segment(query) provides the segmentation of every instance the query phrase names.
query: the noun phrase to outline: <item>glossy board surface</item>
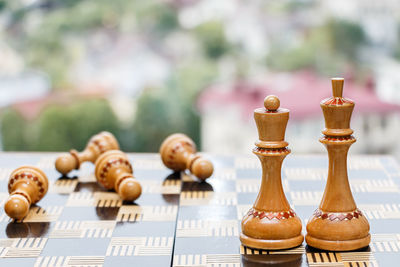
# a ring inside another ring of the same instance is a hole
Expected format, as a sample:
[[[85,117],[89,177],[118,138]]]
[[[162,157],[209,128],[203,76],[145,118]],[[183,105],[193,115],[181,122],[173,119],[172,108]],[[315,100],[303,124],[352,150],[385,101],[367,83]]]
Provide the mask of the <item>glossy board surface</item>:
[[[334,252],[318,251],[303,245],[294,249],[279,251],[261,251],[242,247],[239,239],[241,218],[250,208],[257,195],[261,179],[260,163],[255,155],[241,156],[222,156],[208,155],[215,167],[214,175],[202,184],[188,174],[172,174],[162,163],[158,154],[128,154],[134,169],[134,175],[142,185],[143,194],[134,204],[121,201],[116,193],[106,190],[97,184],[93,175],[94,167],[91,163],[83,163],[81,170],[70,173],[68,178],[61,178],[53,165],[58,153],[0,153],[0,202],[2,206],[7,198],[7,180],[11,171],[21,165],[34,165],[42,169],[49,178],[49,193],[37,204],[32,207],[29,214],[23,221],[15,222],[9,219],[1,207],[0,214],[0,266],[35,266],[39,267],[60,266],[243,266],[329,266],[392,266],[400,260],[400,169],[393,158],[385,156],[350,156],[348,163],[350,185],[359,208],[370,221],[372,239],[370,247],[354,252]],[[289,155],[285,160],[282,172],[283,184],[286,196],[302,220],[304,226],[320,202],[326,180],[328,159],[326,155]]]

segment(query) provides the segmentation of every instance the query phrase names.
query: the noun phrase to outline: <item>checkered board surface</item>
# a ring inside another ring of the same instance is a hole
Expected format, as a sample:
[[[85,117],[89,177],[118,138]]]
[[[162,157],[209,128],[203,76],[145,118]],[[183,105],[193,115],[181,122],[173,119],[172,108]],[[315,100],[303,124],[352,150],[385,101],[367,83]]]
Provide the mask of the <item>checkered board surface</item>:
[[[49,192],[38,205],[32,207],[27,217],[22,222],[12,222],[1,208],[0,215],[0,266],[34,266],[38,267],[67,266],[192,266],[200,267],[219,266],[259,266],[266,263],[281,266],[393,266],[400,261],[400,169],[393,158],[384,156],[350,156],[348,163],[351,188],[359,207],[367,217],[371,226],[372,241],[369,247],[360,251],[340,253],[318,251],[303,245],[294,249],[279,251],[261,251],[242,247],[239,240],[241,218],[254,202],[259,188],[261,173],[260,165],[256,156],[210,156],[215,166],[215,174],[205,183],[199,183],[187,174],[173,174],[163,166],[157,154],[129,154],[136,176],[143,188],[143,194],[134,204],[122,202],[114,192],[107,191],[98,186],[93,175],[93,164],[85,163],[80,171],[73,172],[69,178],[61,178],[54,168],[54,160],[58,154],[42,153],[0,153],[0,201],[1,207],[8,196],[6,184],[11,171],[20,165],[34,165],[43,169],[50,181]],[[284,161],[282,176],[286,196],[305,225],[308,219],[320,202],[327,175],[327,155],[296,156],[290,154]]]

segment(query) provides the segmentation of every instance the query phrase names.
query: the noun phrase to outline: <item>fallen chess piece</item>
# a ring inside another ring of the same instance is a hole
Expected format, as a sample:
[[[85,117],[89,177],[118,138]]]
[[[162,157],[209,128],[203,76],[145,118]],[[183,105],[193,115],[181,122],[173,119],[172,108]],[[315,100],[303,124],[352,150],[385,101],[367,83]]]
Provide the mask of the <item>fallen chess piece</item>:
[[[369,245],[371,237],[369,233],[369,224],[366,218],[363,214],[357,207],[350,188],[347,171],[347,154],[350,147],[356,140],[352,134],[353,130],[350,127],[351,116],[355,105],[353,101],[342,97],[344,80],[343,78],[332,78],[333,97],[324,100],[320,103],[325,119],[325,129],[322,131],[323,135],[319,140],[327,148],[329,160],[328,176],[324,193],[320,205],[308,222],[306,240],[307,244],[318,249],[337,251],[346,251],[359,249]]]
[[[183,134],[178,134],[171,135],[165,139],[160,148],[160,154],[163,162],[166,167],[175,171],[183,171],[187,169],[194,175],[201,180],[205,180],[211,176],[213,172],[213,164],[209,160],[204,158],[200,155],[195,154],[197,151],[194,142],[187,136]]]
[[[135,179],[134,179],[132,166],[131,165],[126,154],[121,151],[117,150],[111,150],[100,155],[95,164],[95,175],[98,182],[104,187],[108,189],[114,189],[123,200],[129,201],[133,201],[137,199],[141,194],[142,190],[140,183]]]
[[[279,108],[280,102],[276,96],[267,96],[264,101],[265,108],[259,108],[254,111],[254,117],[258,130],[259,139],[253,152],[260,160],[262,168],[262,180],[258,196],[252,208],[244,216],[241,223],[242,232],[240,236],[241,243],[247,247],[262,249],[272,250],[293,248],[302,244],[304,238],[301,232],[302,228],[301,220],[290,206],[283,191],[281,177],[281,168],[284,158],[292,151],[287,147],[288,143],[284,140],[286,128],[289,117],[289,109]]]
[[[74,169],[79,169],[81,164],[88,161],[94,163],[99,156],[103,153],[110,150],[118,150],[119,146],[118,142],[114,136],[108,132],[104,131],[95,135],[90,139],[84,151],[80,152],[73,149],[67,154],[61,156],[56,159],[55,166],[57,171],[64,175],[68,174],[68,173]]]
[[[22,166],[13,171],[10,176],[8,184],[8,190],[10,195],[6,202],[5,201],[4,209],[7,215],[12,218],[19,220],[24,218],[28,214],[31,204],[34,204],[41,200],[47,192],[48,188],[48,180],[44,172],[36,167],[30,166]]]

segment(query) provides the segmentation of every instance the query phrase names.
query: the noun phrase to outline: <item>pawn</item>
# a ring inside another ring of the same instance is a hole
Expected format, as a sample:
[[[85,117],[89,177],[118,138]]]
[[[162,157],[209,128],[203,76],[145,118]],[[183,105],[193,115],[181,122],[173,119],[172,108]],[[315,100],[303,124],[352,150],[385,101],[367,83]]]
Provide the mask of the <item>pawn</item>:
[[[100,133],[93,136],[89,141],[84,151],[79,152],[74,149],[70,150],[70,153],[61,156],[57,158],[55,165],[56,169],[62,174],[65,175],[74,169],[79,169],[82,163],[88,161],[94,163],[99,156],[103,153],[110,150],[118,150],[119,146],[118,142],[114,136],[108,132],[104,131]]]
[[[209,160],[204,158],[201,156],[196,154],[197,150],[194,142],[187,136],[183,134],[178,133],[171,135],[165,139],[160,148],[160,154],[163,162],[166,167],[175,171],[183,171],[187,169],[194,175],[201,180],[205,180],[211,176],[213,172],[213,164]]]
[[[10,176],[8,184],[8,190],[10,195],[5,204],[4,208],[7,215],[12,218],[18,220],[22,219],[27,215],[29,211],[30,205],[36,203],[43,198],[43,196],[47,193],[48,187],[48,180],[44,172],[36,167],[30,166],[22,166],[13,171]]]
[[[131,165],[126,154],[118,150],[112,150],[104,153],[96,160],[95,167],[95,175],[97,180],[101,185],[107,189],[114,189],[123,200],[129,201],[133,201],[137,199],[141,194],[142,190],[140,183],[135,179],[134,179],[132,166]]]

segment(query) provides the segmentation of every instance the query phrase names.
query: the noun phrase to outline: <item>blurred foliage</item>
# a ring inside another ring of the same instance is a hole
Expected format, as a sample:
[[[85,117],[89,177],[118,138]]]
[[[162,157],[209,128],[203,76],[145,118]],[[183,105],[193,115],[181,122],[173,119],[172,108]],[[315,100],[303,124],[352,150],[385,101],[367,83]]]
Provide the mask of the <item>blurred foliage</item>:
[[[5,0],[0,0],[0,12],[4,9],[6,8],[6,4]]]
[[[392,53],[395,58],[399,61],[400,61],[400,22],[397,26],[397,34],[398,38],[397,39],[397,43],[396,41],[397,45],[394,48]]]
[[[215,80],[217,71],[217,66],[208,60],[204,60],[200,58],[196,58],[194,59],[176,66],[176,70],[173,74],[168,84],[169,87],[178,88],[181,92],[183,99],[188,104],[193,106],[197,99],[197,95],[205,88],[210,85]]]
[[[79,149],[84,148],[89,138],[93,135],[104,130],[109,131],[114,133],[118,132],[118,121],[106,100],[89,100],[75,103],[67,107],[57,106],[48,107],[41,115],[38,122],[38,134],[35,150],[53,151],[68,150],[72,147]]]
[[[30,134],[27,128],[27,123],[21,115],[17,111],[10,109],[3,113],[1,124],[1,132],[3,145],[3,149],[7,151],[20,151],[29,150],[28,134]]]
[[[38,1],[37,4],[26,7],[21,0],[16,0],[7,6],[10,13],[11,21],[8,26],[9,36],[14,45],[26,59],[29,66],[40,69],[49,74],[55,89],[70,88],[69,71],[74,61],[74,50],[71,46],[70,40],[77,38],[85,39],[88,34],[99,29],[112,29],[115,34],[128,30],[134,30],[138,27],[151,40],[155,38],[163,38],[167,33],[172,31],[178,26],[176,10],[170,4],[154,0],[143,1],[139,0],[126,1],[122,0],[84,0],[80,1],[74,0]],[[39,24],[30,26],[29,31],[23,28],[24,21],[30,16],[37,16],[39,13],[41,17]],[[2,8],[0,1],[0,13]],[[155,40],[154,44],[159,43]],[[3,7],[5,10],[6,3]]]
[[[182,132],[192,137],[196,144],[200,146],[200,118],[188,100],[184,100],[187,96],[182,95],[176,90],[170,90],[166,88],[146,88],[138,99],[138,107],[133,124],[127,129],[120,124],[106,100],[82,100],[70,105],[52,105],[45,108],[38,118],[32,121],[27,121],[16,111],[11,108],[4,112],[1,121],[1,132],[3,139],[3,147],[5,151],[67,151],[73,148],[83,150],[91,136],[102,131],[110,131],[116,136],[120,143],[121,148],[125,151],[146,152],[157,152],[162,141],[169,135],[176,132]]]
[[[366,44],[366,39],[365,34],[363,30],[360,25],[353,22],[346,21],[342,20],[332,20],[331,18],[322,30],[328,31],[330,39],[331,37],[329,44],[332,44],[331,51],[337,51],[338,54],[345,57],[351,61],[354,60],[359,60],[359,54],[358,52],[362,45]]]
[[[83,100],[68,106],[50,106],[45,109],[36,120],[30,122],[26,121],[15,111],[11,109],[4,113],[2,117],[1,126],[4,150],[47,151],[67,151],[72,148],[83,149],[91,136],[104,130],[117,134],[119,130],[118,121],[106,100]]]
[[[203,48],[206,55],[211,58],[217,59],[229,51],[230,46],[225,37],[224,30],[222,23],[215,21],[210,21],[212,22],[207,22],[200,25],[195,29],[197,37],[202,45]]]
[[[104,130],[112,131],[120,142],[121,148],[127,151],[146,152],[156,152],[165,137],[174,132],[185,132],[200,146],[200,118],[195,109],[196,98],[202,90],[220,78],[235,80],[248,78],[252,69],[265,69],[265,65],[273,70],[290,71],[308,68],[329,76],[350,65],[359,68],[358,50],[367,42],[360,26],[351,22],[332,19],[317,27],[292,26],[297,29],[303,27],[303,34],[300,38],[292,33],[271,35],[270,49],[266,62],[263,55],[253,59],[240,41],[232,41],[226,37],[229,20],[212,18],[197,25],[182,27],[179,18],[179,8],[189,6],[178,1],[142,0],[37,0],[30,4],[24,0],[0,1],[0,13],[4,14],[5,28],[3,34],[10,46],[22,55],[27,67],[45,72],[50,78],[53,90],[79,89],[79,85],[74,85],[71,71],[83,53],[102,53],[98,51],[85,51],[91,42],[97,42],[93,36],[106,36],[111,40],[118,40],[119,36],[130,35],[149,51],[169,64],[169,76],[162,86],[146,86],[137,97],[137,110],[129,125],[121,125],[107,102],[102,100],[82,101],[66,106],[48,106],[35,121],[26,122],[16,111],[10,110],[4,113],[1,123],[4,150],[66,151],[72,148],[83,149],[91,135]],[[289,17],[305,6],[313,5],[313,1],[292,1],[276,2],[263,3],[263,14]],[[188,42],[188,48],[170,42],[177,36],[184,36],[185,40],[194,40],[195,45]],[[227,64],[231,69],[222,74],[222,70]],[[98,60],[94,54],[92,61]],[[288,41],[291,36],[296,38]]]
[[[126,148],[129,150],[141,152],[145,151],[150,152],[157,152],[163,140],[169,135],[176,132],[184,133],[188,135],[199,145],[200,139],[200,128],[199,117],[188,102],[183,100],[176,90],[161,88],[146,88],[142,93],[138,100],[137,112],[131,130],[132,136],[131,147]]]
[[[72,147],[82,149],[90,136],[102,130],[110,130],[118,137],[124,150],[141,152],[158,150],[160,144],[165,137],[174,132],[183,132],[193,138],[197,145],[200,145],[200,118],[193,106],[200,91],[215,79],[217,71],[215,60],[229,51],[229,44],[225,38],[223,25],[217,21],[203,23],[191,31],[201,44],[201,48],[206,56],[184,58],[171,73],[171,77],[164,88],[145,88],[139,97],[137,103],[137,111],[130,126],[120,125],[108,105],[102,102],[84,102],[66,106],[49,106],[41,113],[39,118],[31,122],[20,123],[32,132],[30,140],[23,136],[5,133],[3,143],[11,144],[4,149],[36,150],[41,151],[67,150]],[[15,46],[25,57],[29,66],[43,71],[49,75],[54,89],[71,88],[69,72],[74,63],[75,47],[71,47],[71,39],[85,40],[86,36],[100,29],[111,32],[115,35],[127,32],[135,33],[140,32],[141,37],[148,40],[149,46],[163,56],[167,53],[163,45],[167,35],[181,28],[178,21],[177,9],[170,3],[153,0],[142,1],[138,0],[127,1],[123,0],[86,0],[82,1],[70,0],[38,1],[34,5],[26,6],[20,0],[16,0],[9,7],[11,19],[7,30],[18,34],[10,35]],[[23,26],[25,21],[41,12],[39,23],[26,31]],[[17,148],[19,138],[29,143],[31,147]],[[11,115],[5,114],[1,124],[7,124]]]
[[[200,117],[194,106],[198,94],[215,76],[215,66],[207,61],[198,60],[195,64],[184,64],[178,67],[176,72],[163,88],[145,88],[137,99],[137,111],[131,128],[121,131],[119,137],[122,149],[127,151],[144,152],[158,152],[160,146],[163,140],[169,135],[176,132],[184,133],[191,137],[198,147],[201,147],[200,130]]]
[[[292,71],[306,68],[313,69],[321,74],[328,75],[342,71],[349,65],[352,65],[355,69],[360,67],[359,53],[358,52],[366,42],[366,37],[361,27],[356,23],[340,20],[329,20],[323,26],[314,28],[305,34],[302,42],[293,46],[289,45],[284,45],[280,43],[275,43],[272,47],[267,59],[267,63],[270,68],[281,71]]]
[[[174,30],[179,27],[177,19],[177,10],[171,6],[164,4],[156,4],[155,5],[153,1],[153,5],[148,5],[143,7],[140,12],[134,12],[137,18],[138,27],[148,32],[147,38],[148,37],[152,39],[157,38],[162,38],[166,35]]]

